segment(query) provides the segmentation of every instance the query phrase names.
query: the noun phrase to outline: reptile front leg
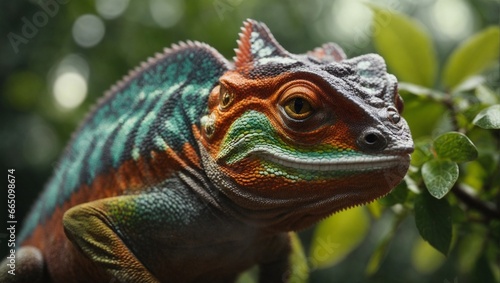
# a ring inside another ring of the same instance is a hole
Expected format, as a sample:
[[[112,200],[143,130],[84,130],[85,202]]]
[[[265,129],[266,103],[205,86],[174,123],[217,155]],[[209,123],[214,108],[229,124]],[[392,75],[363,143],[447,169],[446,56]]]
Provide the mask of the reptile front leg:
[[[89,258],[98,265],[106,270],[117,279],[121,282],[146,282],[150,283],[159,282],[137,258],[132,252],[122,238],[116,232],[119,228],[112,218],[116,204],[133,203],[136,196],[122,196],[113,198],[104,199],[76,206],[67,211],[64,215],[63,221],[65,232],[70,241],[76,246]]]
[[[193,195],[177,181],[171,179],[169,183],[148,189],[139,194],[107,198],[75,206],[65,213],[63,222],[66,233],[71,242],[96,264],[121,282],[226,282],[253,264],[252,257],[240,258],[246,254],[242,250],[255,250],[251,243],[253,238],[244,238],[254,230],[241,225],[237,226],[230,225],[225,216],[209,207],[197,197]],[[238,256],[235,251],[242,254]],[[246,229],[251,231],[240,231]]]

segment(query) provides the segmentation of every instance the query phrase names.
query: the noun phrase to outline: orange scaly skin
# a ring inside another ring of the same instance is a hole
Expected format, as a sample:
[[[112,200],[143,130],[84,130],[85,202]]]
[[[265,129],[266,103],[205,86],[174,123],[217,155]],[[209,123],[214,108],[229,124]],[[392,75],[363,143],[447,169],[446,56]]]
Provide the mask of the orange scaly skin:
[[[240,273],[255,265],[260,267],[259,282],[282,282],[288,279],[289,231],[301,230],[340,210],[367,203],[386,194],[400,182],[408,169],[413,144],[407,122],[400,116],[403,106],[397,91],[397,79],[387,73],[383,59],[375,53],[348,59],[337,44],[330,43],[301,55],[291,54],[278,44],[264,24],[248,19],[242,29],[234,64],[229,62],[208,45],[195,42],[182,43],[149,60],[112,88],[87,118],[72,139],[55,172],[25,223],[17,244],[21,246],[17,255],[18,273],[15,277],[0,269],[0,282],[140,282],[233,282]]]

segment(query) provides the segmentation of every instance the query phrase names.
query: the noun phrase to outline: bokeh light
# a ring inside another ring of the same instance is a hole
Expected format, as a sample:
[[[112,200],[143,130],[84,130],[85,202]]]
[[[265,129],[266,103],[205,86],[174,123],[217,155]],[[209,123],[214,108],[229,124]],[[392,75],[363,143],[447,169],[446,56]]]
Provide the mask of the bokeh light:
[[[99,14],[102,18],[110,20],[110,19],[114,19],[122,15],[128,6],[129,2],[129,0],[96,0],[96,9]]]
[[[80,74],[86,79],[88,79],[89,73],[89,66],[86,60],[81,56],[77,54],[71,53],[73,54],[66,55],[60,62],[57,66],[56,73],[56,75],[60,75],[63,73],[71,72],[75,72]]]
[[[327,32],[326,36],[331,38],[345,47],[348,45],[353,45],[358,48],[362,48],[367,44],[370,34],[369,30],[372,17],[372,13],[368,7],[362,0],[340,0],[333,3],[331,11],[330,17],[325,17],[326,23],[321,28],[326,30]],[[349,53],[349,49],[345,51]]]
[[[165,28],[169,28],[175,25],[182,17],[184,13],[184,3],[179,0],[171,0],[167,1],[161,0],[150,0],[149,5],[151,14],[153,19],[155,23],[161,27]]]
[[[87,83],[85,79],[81,74],[74,72],[66,72],[59,75],[56,79],[54,83],[53,90],[53,94],[56,101],[61,107],[68,109],[72,109],[78,107],[84,100],[87,94]]]
[[[72,30],[73,38],[77,44],[83,47],[92,47],[98,44],[102,39],[105,33],[105,26],[102,20],[98,17],[94,15],[90,14],[86,14],[81,16],[74,22]]]
[[[461,0],[437,0],[432,6],[432,15],[431,19],[433,26],[438,33],[454,41],[462,39],[473,32],[474,28],[473,15],[471,9],[465,1]]]

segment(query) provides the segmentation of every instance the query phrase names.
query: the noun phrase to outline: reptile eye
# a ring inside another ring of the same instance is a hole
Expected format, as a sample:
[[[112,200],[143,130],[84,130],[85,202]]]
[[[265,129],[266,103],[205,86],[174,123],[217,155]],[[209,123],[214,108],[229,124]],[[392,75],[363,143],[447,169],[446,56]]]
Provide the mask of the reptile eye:
[[[314,111],[309,101],[306,99],[302,97],[293,97],[286,101],[284,105],[284,109],[287,115],[291,118],[297,120],[304,120],[312,115]]]
[[[226,87],[222,84],[220,85],[219,98],[221,108],[226,108],[231,104],[234,99],[234,94],[228,91]]]

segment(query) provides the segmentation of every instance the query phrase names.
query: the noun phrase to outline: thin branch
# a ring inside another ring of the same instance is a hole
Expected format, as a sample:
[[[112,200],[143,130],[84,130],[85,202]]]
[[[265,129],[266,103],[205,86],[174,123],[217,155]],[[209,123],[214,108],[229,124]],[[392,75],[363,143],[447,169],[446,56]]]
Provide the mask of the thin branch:
[[[500,219],[500,212],[497,207],[493,204],[485,202],[473,196],[467,192],[459,185],[455,185],[452,190],[455,196],[459,199],[469,207],[474,209],[478,211],[485,216],[491,219]]]
[[[450,93],[446,93],[446,95],[443,101],[443,103],[449,111],[450,112],[450,116],[451,122],[455,131],[457,131],[463,133],[463,131],[459,126],[459,124],[457,118],[457,111],[453,102],[453,99]]]

